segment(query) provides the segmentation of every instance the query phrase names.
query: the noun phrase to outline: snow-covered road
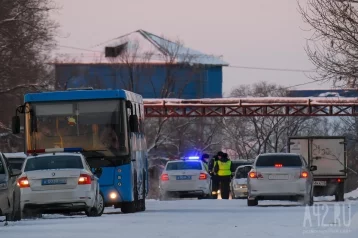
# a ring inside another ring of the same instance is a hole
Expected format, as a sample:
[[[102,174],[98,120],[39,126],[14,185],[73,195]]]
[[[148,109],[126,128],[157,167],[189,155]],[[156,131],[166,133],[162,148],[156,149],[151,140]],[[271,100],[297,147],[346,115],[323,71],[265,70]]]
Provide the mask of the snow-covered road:
[[[316,202],[315,206],[309,209],[289,202],[261,202],[258,207],[246,207],[246,200],[184,200],[159,202],[161,201],[147,201],[147,211],[135,214],[120,214],[118,210],[108,209],[102,217],[90,218],[83,216],[73,216],[69,217],[58,215],[46,215],[43,219],[22,221],[9,223],[9,226],[5,227],[0,223],[0,238],[69,238],[73,237],[80,238],[84,237],[91,238],[117,237],[126,238],[156,238],[161,237],[170,238],[175,237],[188,238],[211,237],[221,238],[236,237],[279,237],[292,238],[305,236],[314,237],[339,237],[356,238],[358,230],[358,201],[347,201],[343,203],[337,203],[332,201]],[[283,204],[288,206],[279,206]]]

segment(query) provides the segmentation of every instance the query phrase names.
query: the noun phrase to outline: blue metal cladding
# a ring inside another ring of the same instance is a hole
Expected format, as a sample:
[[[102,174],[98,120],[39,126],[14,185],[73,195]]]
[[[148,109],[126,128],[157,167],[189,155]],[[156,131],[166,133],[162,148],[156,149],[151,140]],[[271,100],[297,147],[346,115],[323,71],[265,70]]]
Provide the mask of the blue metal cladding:
[[[62,90],[66,88],[91,87],[98,89],[125,89],[139,94],[146,98],[159,98],[163,97],[162,88],[168,88],[170,93],[165,95],[165,97],[176,98],[197,98],[222,97],[222,66],[206,66],[175,68],[169,68],[162,65],[141,65],[133,67],[129,70],[127,66],[121,65],[94,65],[69,64],[67,65],[56,65],[56,90]],[[169,86],[163,86],[166,81],[169,77],[174,80],[168,80],[172,82]]]

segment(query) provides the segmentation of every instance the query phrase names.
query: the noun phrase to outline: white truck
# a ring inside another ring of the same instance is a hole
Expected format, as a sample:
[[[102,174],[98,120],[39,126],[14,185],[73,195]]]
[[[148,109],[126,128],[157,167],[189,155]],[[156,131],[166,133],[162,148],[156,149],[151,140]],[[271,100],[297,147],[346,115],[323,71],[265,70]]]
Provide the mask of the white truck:
[[[305,159],[309,166],[313,165],[317,166],[317,170],[313,172],[314,178],[314,196],[335,196],[335,201],[344,201],[344,183],[347,177],[348,170],[347,167],[346,139],[343,137],[332,136],[320,137],[306,136],[308,137],[289,137],[288,142],[288,152],[301,154]]]

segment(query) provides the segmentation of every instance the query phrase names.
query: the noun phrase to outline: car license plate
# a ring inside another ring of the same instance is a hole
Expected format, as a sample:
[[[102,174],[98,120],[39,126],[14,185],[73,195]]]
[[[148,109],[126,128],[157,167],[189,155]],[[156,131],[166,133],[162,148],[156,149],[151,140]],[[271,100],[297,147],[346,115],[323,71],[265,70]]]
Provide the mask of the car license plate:
[[[269,175],[269,179],[272,180],[287,180],[288,179],[288,175],[286,174],[282,175]]]
[[[63,179],[59,178],[60,179],[43,179],[42,181],[42,185],[54,185],[67,184],[67,179]]]
[[[191,176],[185,175],[179,175],[181,176],[176,176],[176,180],[190,180],[193,178]]]
[[[325,181],[314,181],[313,184],[315,186],[326,186],[327,184],[327,182]]]

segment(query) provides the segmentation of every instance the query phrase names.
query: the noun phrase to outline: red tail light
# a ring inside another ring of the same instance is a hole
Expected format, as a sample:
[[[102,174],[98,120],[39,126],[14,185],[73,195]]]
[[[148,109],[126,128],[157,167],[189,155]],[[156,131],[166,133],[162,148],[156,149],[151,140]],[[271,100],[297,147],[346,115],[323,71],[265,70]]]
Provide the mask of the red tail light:
[[[199,180],[206,180],[207,178],[207,174],[204,173],[200,173]]]
[[[168,181],[169,179],[169,178],[168,174],[162,174],[161,176],[161,180],[164,181]]]
[[[308,178],[309,174],[307,172],[303,171],[304,172],[301,172],[300,178]]]
[[[275,164],[275,167],[279,167],[278,168],[283,166],[281,165],[283,164]]]
[[[27,177],[21,177],[23,178],[19,178],[17,182],[17,186],[19,186],[21,188],[26,188],[30,187],[30,185]]]
[[[81,174],[78,180],[78,184],[81,185],[91,184],[91,182],[92,180],[90,175],[85,174]]]
[[[254,171],[250,171],[252,172],[248,172],[250,173],[248,174],[250,178],[263,178],[262,174]]]
[[[343,182],[343,180],[339,178],[337,180],[338,183]]]

